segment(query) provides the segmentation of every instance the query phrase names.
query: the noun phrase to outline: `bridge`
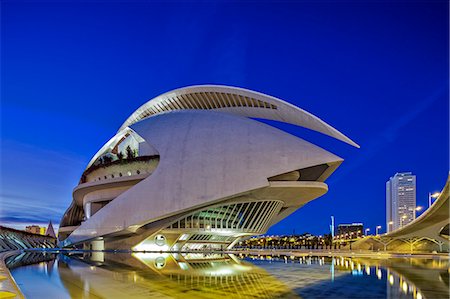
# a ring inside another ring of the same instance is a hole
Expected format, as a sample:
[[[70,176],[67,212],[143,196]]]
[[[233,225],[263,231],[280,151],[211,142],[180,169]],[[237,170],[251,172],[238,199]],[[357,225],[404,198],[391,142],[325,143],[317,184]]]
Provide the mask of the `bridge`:
[[[57,240],[54,237],[31,233],[6,227],[0,225],[0,252],[14,250],[19,250],[33,248],[55,248]]]
[[[430,248],[430,244],[436,244],[440,252],[448,252],[450,240],[449,235],[449,225],[450,221],[449,210],[449,200],[450,176],[449,176],[444,187],[436,201],[421,215],[413,221],[402,227],[392,232],[376,236],[370,236],[354,242],[352,245],[354,249],[391,250],[395,247],[403,247],[399,244],[407,245],[410,252],[417,250],[432,251],[425,249]],[[369,249],[367,245],[371,246]]]

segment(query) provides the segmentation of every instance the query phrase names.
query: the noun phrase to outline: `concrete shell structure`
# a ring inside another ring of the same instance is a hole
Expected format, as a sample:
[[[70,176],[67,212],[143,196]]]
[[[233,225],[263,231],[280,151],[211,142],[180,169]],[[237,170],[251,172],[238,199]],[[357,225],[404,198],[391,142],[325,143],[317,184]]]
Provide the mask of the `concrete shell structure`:
[[[176,250],[219,249],[231,248],[241,237],[265,233],[270,226],[284,218],[303,205],[327,192],[327,186],[324,182],[341,163],[342,159],[306,141],[258,121],[252,118],[270,119],[299,125],[328,135],[353,145],[358,146],[341,133],[315,116],[284,101],[259,93],[239,88],[207,85],[188,87],[175,90],[152,99],[135,111],[124,123],[116,134],[97,152],[89,163],[73,193],[73,201],[60,222],[59,238],[63,246],[83,244],[95,249]]]

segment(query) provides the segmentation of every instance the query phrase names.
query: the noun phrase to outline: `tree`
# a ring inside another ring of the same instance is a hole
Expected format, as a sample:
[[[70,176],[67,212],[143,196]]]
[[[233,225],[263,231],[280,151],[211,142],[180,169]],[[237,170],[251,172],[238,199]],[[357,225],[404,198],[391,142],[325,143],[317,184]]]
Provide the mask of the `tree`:
[[[124,154],[121,152],[120,151],[117,155],[119,161],[122,161],[124,157]]]
[[[133,159],[135,157],[135,153],[134,152],[129,145],[128,147],[127,145],[126,150],[127,159]]]
[[[112,158],[109,156],[104,156],[103,158],[104,164],[107,164],[112,162]]]

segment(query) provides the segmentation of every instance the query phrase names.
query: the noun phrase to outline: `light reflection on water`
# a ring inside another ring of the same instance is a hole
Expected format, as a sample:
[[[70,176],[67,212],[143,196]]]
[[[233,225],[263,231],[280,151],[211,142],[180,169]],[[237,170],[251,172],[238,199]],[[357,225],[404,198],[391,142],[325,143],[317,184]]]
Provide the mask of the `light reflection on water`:
[[[81,253],[69,257],[63,255],[36,253],[23,254],[7,261],[14,278],[27,298],[218,298],[225,296],[231,298],[398,298],[449,298],[449,260],[411,258],[383,259],[315,257],[233,255],[193,253],[184,254],[154,253],[137,253],[133,254],[117,253]]]

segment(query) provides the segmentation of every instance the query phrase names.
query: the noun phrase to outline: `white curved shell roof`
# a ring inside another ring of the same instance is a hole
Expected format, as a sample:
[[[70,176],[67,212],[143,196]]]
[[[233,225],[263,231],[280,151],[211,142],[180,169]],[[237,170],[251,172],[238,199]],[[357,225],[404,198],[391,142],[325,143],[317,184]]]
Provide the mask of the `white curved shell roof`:
[[[178,213],[215,203],[270,186],[269,177],[322,164],[338,165],[342,162],[341,158],[306,141],[264,123],[226,113],[187,110],[176,113],[165,113],[146,119],[131,126],[132,130],[155,148],[161,156],[158,166],[153,173],[117,197],[84,222],[68,237],[67,242],[76,243],[84,240],[111,234],[131,228],[137,228],[150,222],[169,217]],[[327,187],[321,182],[306,182],[320,185],[322,189]],[[305,200],[302,196],[297,200]]]
[[[213,110],[235,114],[247,117],[275,120],[300,126],[325,134],[359,148],[359,146],[349,138],[331,126],[312,114],[280,99],[254,91],[236,87],[217,85],[197,85],[176,89],[158,96],[150,100],[136,110],[120,127],[119,132],[129,126],[143,119],[151,116],[169,111],[178,110],[198,109],[205,110]]]

